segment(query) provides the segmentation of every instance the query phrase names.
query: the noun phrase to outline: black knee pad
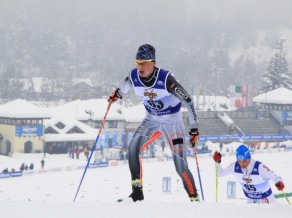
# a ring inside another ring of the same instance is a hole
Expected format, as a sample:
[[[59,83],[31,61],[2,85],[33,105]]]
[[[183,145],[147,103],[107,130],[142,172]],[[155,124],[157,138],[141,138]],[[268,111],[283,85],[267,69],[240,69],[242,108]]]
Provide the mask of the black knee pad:
[[[178,139],[173,139],[172,141],[173,147],[174,145],[183,144],[183,138],[176,138]]]

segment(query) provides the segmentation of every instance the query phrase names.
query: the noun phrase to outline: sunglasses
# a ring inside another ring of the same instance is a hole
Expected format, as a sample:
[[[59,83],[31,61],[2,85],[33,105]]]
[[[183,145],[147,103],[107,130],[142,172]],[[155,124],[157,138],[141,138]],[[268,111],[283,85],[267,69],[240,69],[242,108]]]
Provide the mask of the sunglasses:
[[[154,60],[153,59],[147,60],[141,60],[137,59],[139,60],[135,60],[136,64],[139,65],[148,65],[152,62],[154,62]]]

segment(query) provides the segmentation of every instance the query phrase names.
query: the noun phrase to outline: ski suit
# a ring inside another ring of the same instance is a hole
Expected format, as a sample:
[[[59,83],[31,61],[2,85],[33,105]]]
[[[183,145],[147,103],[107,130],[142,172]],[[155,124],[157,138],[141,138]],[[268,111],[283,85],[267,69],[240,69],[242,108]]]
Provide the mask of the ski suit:
[[[146,110],[146,116],[137,129],[134,134],[132,140],[129,145],[128,151],[129,157],[129,167],[131,172],[132,184],[135,185],[142,186],[142,172],[139,157],[140,150],[143,144],[147,141],[154,131],[161,131],[167,142],[169,143],[173,156],[174,163],[178,174],[182,180],[186,191],[190,197],[197,197],[197,191],[193,177],[188,167],[186,156],[186,146],[184,136],[184,126],[182,116],[180,110],[182,101],[185,104],[189,113],[190,128],[198,128],[198,124],[197,117],[192,99],[184,89],[174,78],[169,71],[161,69],[155,67],[153,76],[154,78],[152,83],[148,84],[142,80],[139,76],[137,68],[134,68],[126,79],[121,88],[121,92],[124,93],[128,92],[131,86],[133,87],[136,95],[141,97]]]

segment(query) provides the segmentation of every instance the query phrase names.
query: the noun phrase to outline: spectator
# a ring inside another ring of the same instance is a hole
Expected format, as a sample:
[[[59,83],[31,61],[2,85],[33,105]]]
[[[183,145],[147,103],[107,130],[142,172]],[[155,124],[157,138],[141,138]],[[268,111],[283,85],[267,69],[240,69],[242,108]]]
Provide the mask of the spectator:
[[[220,148],[220,152],[221,152],[223,147],[223,143],[221,141],[219,146]]]
[[[89,156],[89,151],[87,147],[84,147],[84,155],[86,156],[86,160],[88,160]]]
[[[34,168],[34,164],[32,162],[29,167],[30,170],[33,170]]]
[[[25,162],[24,164],[23,162],[20,168],[21,171],[24,171],[25,166]]]
[[[67,151],[68,153],[68,157],[71,158],[72,154],[72,148],[70,146]]]
[[[44,168],[45,162],[43,158],[41,161],[42,170]]]
[[[77,147],[76,152],[76,158],[79,159],[80,151]]]
[[[119,153],[120,157],[120,160],[124,160],[125,156],[124,158],[124,153],[122,149],[121,149]]]

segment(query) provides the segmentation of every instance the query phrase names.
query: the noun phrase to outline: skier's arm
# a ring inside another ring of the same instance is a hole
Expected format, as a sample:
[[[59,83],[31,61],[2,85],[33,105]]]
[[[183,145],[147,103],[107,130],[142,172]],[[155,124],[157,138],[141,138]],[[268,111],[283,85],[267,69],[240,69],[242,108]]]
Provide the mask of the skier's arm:
[[[132,86],[131,79],[130,81],[129,77],[130,76],[126,77],[122,85],[121,86],[120,90],[121,94],[122,95],[128,92]]]
[[[281,177],[277,175],[265,165],[264,164],[260,164],[259,167],[259,173],[263,179],[269,179],[276,183],[279,182],[283,182],[282,178]]]
[[[122,85],[121,88],[116,88],[112,94],[108,99],[109,102],[114,102],[118,100],[118,99],[122,99],[124,94],[128,92],[130,89],[131,85],[132,85],[130,80],[129,77],[126,77],[125,80]]]
[[[227,168],[223,168],[219,162],[218,165],[218,176],[221,177],[228,175],[228,174],[232,174],[234,171],[234,169],[235,163],[231,163]]]
[[[167,79],[167,84],[166,82],[167,90],[168,92],[173,94],[178,98],[179,98],[181,102],[185,104],[189,113],[190,128],[193,129],[198,129],[198,124],[197,115],[195,109],[194,103],[191,97],[186,91],[178,82],[172,75],[169,75]]]

